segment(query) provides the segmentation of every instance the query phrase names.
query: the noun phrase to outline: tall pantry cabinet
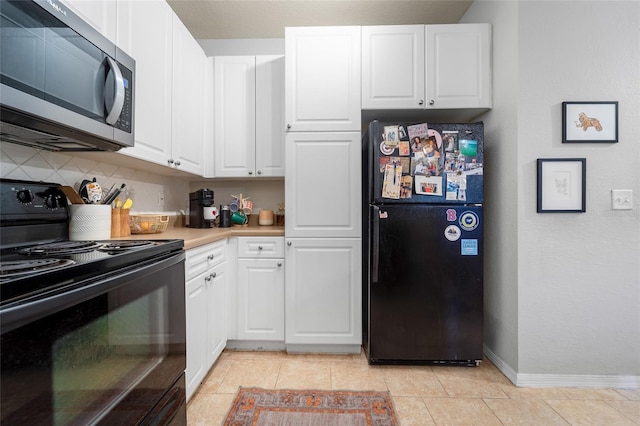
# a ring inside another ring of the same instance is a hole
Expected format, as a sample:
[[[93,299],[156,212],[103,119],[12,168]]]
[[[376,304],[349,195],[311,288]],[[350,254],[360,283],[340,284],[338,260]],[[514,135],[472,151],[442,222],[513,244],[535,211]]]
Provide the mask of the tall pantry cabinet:
[[[360,351],[362,322],[361,313],[361,167],[360,130],[361,124],[360,27],[298,27],[285,29],[285,194],[287,217],[285,225],[286,345],[290,352],[311,350],[324,351],[356,352]]]

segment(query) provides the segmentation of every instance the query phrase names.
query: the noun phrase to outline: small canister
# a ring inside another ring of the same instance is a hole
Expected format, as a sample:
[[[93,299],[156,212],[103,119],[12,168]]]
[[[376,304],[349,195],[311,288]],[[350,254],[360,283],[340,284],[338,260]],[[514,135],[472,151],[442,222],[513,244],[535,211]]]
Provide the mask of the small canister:
[[[259,215],[259,225],[264,226],[269,226],[273,225],[274,218],[272,210],[260,210]]]
[[[226,228],[231,227],[231,212],[228,204],[223,206],[220,206],[220,216],[219,227],[222,228]]]

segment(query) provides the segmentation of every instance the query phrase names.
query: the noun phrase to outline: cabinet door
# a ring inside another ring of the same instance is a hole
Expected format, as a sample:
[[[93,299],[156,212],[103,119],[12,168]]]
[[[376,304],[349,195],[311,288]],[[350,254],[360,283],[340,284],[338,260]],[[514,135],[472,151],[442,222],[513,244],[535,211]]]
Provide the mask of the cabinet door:
[[[361,150],[359,133],[292,133],[285,135],[286,159],[285,198],[287,202],[286,208],[285,235],[289,237],[361,237]]]
[[[238,259],[238,340],[261,340],[284,341],[284,273],[283,259],[246,259]]]
[[[285,284],[286,288],[286,344],[361,344],[362,331],[361,268],[361,239],[287,239]]]
[[[390,25],[386,26],[362,26],[362,109],[412,109],[424,107],[425,91],[425,80],[424,67],[425,55],[424,44],[425,40],[424,25]]]
[[[206,105],[204,88],[206,84],[205,80],[206,56],[202,49],[178,17],[174,15],[173,22],[173,71],[172,114],[172,153],[171,160],[176,168],[198,175],[202,176],[204,172],[204,155],[205,115]]]
[[[426,25],[426,72],[427,108],[439,109],[460,108],[491,108],[491,55],[490,51],[491,39],[491,24],[453,24],[451,25]]]
[[[117,38],[117,17],[119,4],[112,0],[95,0],[91,1],[81,0],[64,0],[63,3],[71,7],[76,14],[77,14],[112,42],[115,42]]]
[[[207,333],[203,338],[208,344],[205,358],[207,362],[206,367],[207,372],[220,355],[226,346],[227,334],[227,263],[225,262],[211,269],[207,277],[207,313],[206,317],[207,327]]]
[[[207,330],[207,324],[206,317],[208,309],[206,291],[207,293],[207,287],[204,274],[186,282],[186,292],[185,296],[186,302],[186,387],[187,398],[188,400],[198,387],[205,376],[208,369],[206,360],[207,342],[206,336]]]
[[[284,56],[256,56],[256,89],[255,100],[256,104],[255,131],[255,175],[267,177],[284,177],[284,165]]]
[[[255,79],[255,56],[221,56],[214,58],[214,115],[215,119],[214,134],[214,142],[215,146],[214,159],[215,166],[214,173],[216,177],[246,177],[254,175],[256,133],[255,122],[256,118]]]
[[[305,27],[285,28],[285,118],[289,131],[359,131],[361,126],[361,110],[360,106],[361,96],[361,82],[360,27],[331,27]]]
[[[135,103],[135,147],[120,149],[119,153],[163,165],[168,165],[167,161],[171,158],[172,78],[173,11],[164,0],[142,2],[132,1],[119,1],[118,6],[118,45],[136,60]]]

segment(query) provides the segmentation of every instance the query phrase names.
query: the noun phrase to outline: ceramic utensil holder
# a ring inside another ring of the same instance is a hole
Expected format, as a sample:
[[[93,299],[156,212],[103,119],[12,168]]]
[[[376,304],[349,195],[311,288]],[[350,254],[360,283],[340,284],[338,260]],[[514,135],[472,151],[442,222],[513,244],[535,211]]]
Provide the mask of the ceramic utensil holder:
[[[131,231],[129,223],[129,209],[117,208],[113,208],[111,211],[111,238],[126,237],[131,236]]]
[[[92,204],[74,204],[70,206],[71,216],[69,224],[69,240],[79,241],[94,240],[108,240],[111,236],[111,211],[112,209],[110,205]]]

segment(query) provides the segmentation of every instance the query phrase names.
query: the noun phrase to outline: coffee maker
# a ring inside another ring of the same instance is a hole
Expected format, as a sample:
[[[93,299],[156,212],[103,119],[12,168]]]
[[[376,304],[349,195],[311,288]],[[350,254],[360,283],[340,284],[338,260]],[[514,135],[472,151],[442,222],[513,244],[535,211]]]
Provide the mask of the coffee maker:
[[[214,205],[214,194],[213,190],[208,189],[200,189],[194,192],[190,193],[189,202],[189,227],[194,228],[211,228],[217,216],[217,209]]]

